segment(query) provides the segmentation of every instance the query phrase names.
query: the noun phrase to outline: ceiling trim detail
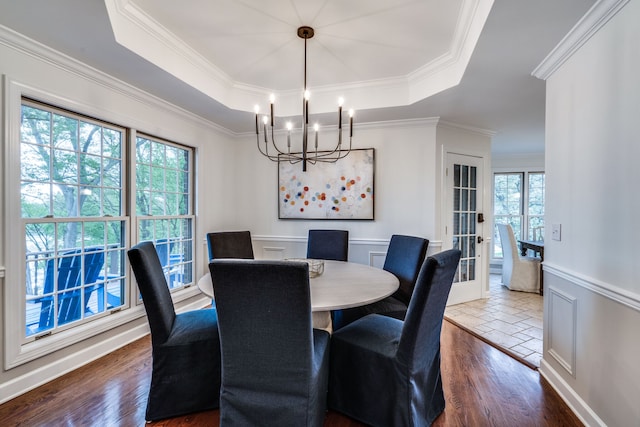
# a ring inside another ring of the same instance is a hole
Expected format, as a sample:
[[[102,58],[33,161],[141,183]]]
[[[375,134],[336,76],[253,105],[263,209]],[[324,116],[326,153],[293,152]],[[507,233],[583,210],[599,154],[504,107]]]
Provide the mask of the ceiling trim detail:
[[[32,39],[1,25],[0,26],[0,44],[28,56],[57,68],[78,78],[106,88],[133,101],[166,111],[194,124],[232,137],[235,133],[209,120],[195,115],[191,112],[116,78]],[[125,126],[141,128],[141,123],[131,123],[131,116],[121,117],[118,110],[113,109],[108,112]],[[99,116],[105,111],[103,106],[83,104],[84,109],[90,108],[92,112]],[[65,99],[64,95],[46,90],[60,99]],[[71,104],[75,101],[68,100],[67,108],[74,109]],[[46,91],[42,87],[38,91]]]
[[[594,4],[591,8],[548,55],[532,72],[532,76],[542,80],[546,80],[559,68],[585,43],[629,2],[629,0],[601,0]]]
[[[118,43],[205,94],[232,109],[251,112],[256,102],[266,100],[271,90],[236,81],[174,34],[130,0],[104,0],[115,38]],[[314,113],[334,112],[336,92],[349,101],[349,106],[359,110],[409,105],[458,84],[462,78],[494,0],[463,0],[455,30],[448,52],[408,74],[394,77],[313,88]],[[278,116],[291,116],[299,114],[300,90],[278,92]]]

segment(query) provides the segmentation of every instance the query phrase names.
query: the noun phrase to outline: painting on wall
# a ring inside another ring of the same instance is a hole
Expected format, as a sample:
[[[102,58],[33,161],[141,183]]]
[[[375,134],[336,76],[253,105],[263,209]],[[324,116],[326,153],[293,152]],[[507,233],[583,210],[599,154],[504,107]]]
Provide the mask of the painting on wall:
[[[301,163],[292,164],[286,161],[278,161],[278,175],[279,219],[297,219],[374,220],[374,148],[353,150],[345,157],[334,163],[325,163],[319,162],[314,165],[308,164],[307,172],[303,172]]]

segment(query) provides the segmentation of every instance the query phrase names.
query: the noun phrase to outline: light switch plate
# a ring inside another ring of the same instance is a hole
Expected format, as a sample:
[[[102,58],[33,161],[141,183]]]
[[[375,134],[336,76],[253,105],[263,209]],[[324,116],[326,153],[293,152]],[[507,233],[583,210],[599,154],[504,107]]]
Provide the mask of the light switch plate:
[[[559,241],[561,241],[561,224],[552,224],[552,232],[551,234],[552,240]]]

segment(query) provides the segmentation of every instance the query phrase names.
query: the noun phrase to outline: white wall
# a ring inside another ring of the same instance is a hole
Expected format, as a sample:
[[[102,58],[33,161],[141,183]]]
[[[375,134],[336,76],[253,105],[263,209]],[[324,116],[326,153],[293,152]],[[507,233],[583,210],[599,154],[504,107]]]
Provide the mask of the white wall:
[[[640,107],[640,25],[640,1],[600,1],[540,71],[541,77],[547,77],[546,146],[546,225],[562,224],[561,241],[545,240],[545,278],[544,351],[541,372],[576,410],[588,425],[637,426],[640,419],[640,341],[637,336],[640,325],[640,283],[637,266],[638,215],[640,204],[636,188],[640,180],[640,146],[637,129]],[[607,23],[607,12],[624,5]]]
[[[257,250],[259,254],[262,246],[286,248],[284,257],[305,256],[307,231],[311,228],[336,228],[350,230],[350,260],[369,264],[369,251],[385,250],[391,234],[407,234],[425,237],[431,240],[430,252],[439,247],[440,234],[435,222],[436,192],[436,172],[438,161],[436,150],[436,131],[437,119],[356,125],[354,129],[354,148],[375,148],[375,181],[374,185],[375,221],[350,220],[342,221],[328,220],[320,221],[278,220],[278,209],[277,164],[267,160],[257,152],[255,135],[248,135],[239,139],[240,161],[237,165],[237,227],[249,229],[256,240]],[[323,139],[335,140],[335,129],[322,135]],[[359,248],[359,242],[373,247],[368,249]],[[292,144],[297,142],[299,135],[292,135]],[[292,246],[285,243],[291,241],[299,243]],[[312,173],[313,165],[309,165],[308,173]]]
[[[15,108],[14,101],[9,99],[8,89],[18,84],[33,93],[44,93],[43,101],[51,101],[63,107],[197,148],[197,171],[206,170],[210,180],[221,182],[234,173],[233,164],[226,160],[234,154],[233,135],[149,95],[49,50],[0,27],[0,74],[3,78],[0,95],[2,100],[0,153],[1,183],[7,183],[5,157],[10,147],[17,147],[18,141],[8,140],[7,108]],[[149,332],[147,322],[140,309],[137,317],[117,328],[9,370],[0,371],[0,403],[10,398],[107,353]],[[223,224],[232,223],[234,213],[216,201],[232,199],[234,194],[222,185],[209,185],[200,181],[198,185],[207,189],[198,193],[197,208],[198,219],[197,240],[202,240],[206,230],[213,228],[217,221]],[[5,185],[0,185],[0,211],[2,215],[0,227],[0,273],[0,291],[4,299],[8,287],[23,287],[11,278],[16,276],[14,266],[21,265],[20,261],[14,262],[9,258],[19,256],[20,241],[9,238],[16,223],[9,220]],[[183,300],[176,305],[177,310],[201,307],[208,301],[193,287],[183,294]],[[5,299],[0,302],[0,341],[5,344]],[[198,244],[196,257],[199,269],[204,269],[202,246]]]
[[[544,151],[543,153],[521,153],[515,154],[511,153],[505,154],[492,154],[492,168],[494,172],[513,171],[544,171],[545,159]]]

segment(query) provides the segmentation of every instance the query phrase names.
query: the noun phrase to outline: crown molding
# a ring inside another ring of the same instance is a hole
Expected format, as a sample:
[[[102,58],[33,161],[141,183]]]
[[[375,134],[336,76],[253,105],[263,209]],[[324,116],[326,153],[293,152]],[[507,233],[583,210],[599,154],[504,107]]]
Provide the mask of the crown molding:
[[[459,130],[474,134],[478,134],[484,136],[492,137],[496,135],[497,132],[487,129],[465,125],[447,121],[439,121],[438,125],[442,127],[451,129],[455,130]]]
[[[629,2],[629,0],[600,0],[591,7],[591,8],[536,68],[532,72],[532,76],[544,80],[546,80],[583,45]]]
[[[67,73],[107,89],[133,101],[166,111],[196,125],[210,129],[228,136],[233,136],[233,132],[225,128],[166,101],[88,65],[4,26],[0,25],[0,44],[27,56],[61,70]]]
[[[205,57],[156,20],[131,0],[104,0],[116,41],[123,46],[231,109],[253,113],[256,100],[266,100],[271,90],[242,82],[236,81]],[[408,105],[459,84],[495,0],[465,0],[462,4],[452,42],[446,53],[408,74],[393,77],[317,87],[313,88],[314,111],[318,113],[329,113],[335,110],[337,92],[349,101],[355,109],[369,109]],[[299,115],[300,99],[300,90],[279,91],[276,115],[280,117]]]

